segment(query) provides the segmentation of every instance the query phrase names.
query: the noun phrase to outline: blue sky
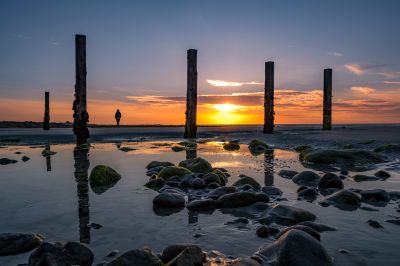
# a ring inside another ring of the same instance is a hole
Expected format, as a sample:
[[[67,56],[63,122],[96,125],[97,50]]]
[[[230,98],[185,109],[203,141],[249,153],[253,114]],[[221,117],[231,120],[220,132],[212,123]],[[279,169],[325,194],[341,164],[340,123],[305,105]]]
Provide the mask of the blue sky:
[[[184,96],[186,88],[186,49],[198,48],[199,94],[224,94],[236,92],[257,92],[262,91],[264,61],[275,60],[276,88],[284,90],[309,90],[321,88],[323,68],[330,67],[334,69],[334,96],[343,100],[359,99],[369,94],[365,91],[351,88],[369,88],[371,92],[380,94],[389,91],[391,96],[400,86],[400,18],[400,1],[360,1],[316,1],[312,0],[294,1],[227,1],[56,1],[36,1],[2,0],[0,4],[0,32],[1,36],[0,62],[0,98],[11,100],[42,100],[44,90],[49,90],[54,101],[72,101],[74,81],[74,34],[79,33],[87,35],[88,92],[91,99],[120,101],[129,103],[129,96],[159,95],[164,96]],[[218,80],[243,83],[239,86],[214,86],[206,80]],[[7,119],[3,110],[0,119]]]

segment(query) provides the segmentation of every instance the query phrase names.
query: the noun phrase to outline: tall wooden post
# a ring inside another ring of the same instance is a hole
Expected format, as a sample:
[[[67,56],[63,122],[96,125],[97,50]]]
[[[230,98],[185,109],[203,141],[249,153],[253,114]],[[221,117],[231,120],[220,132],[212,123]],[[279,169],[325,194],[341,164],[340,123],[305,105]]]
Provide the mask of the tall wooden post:
[[[45,94],[45,109],[44,113],[43,128],[45,130],[49,130],[50,128],[50,121],[49,98],[49,92],[46,91]]]
[[[332,69],[324,69],[324,77],[323,98],[323,130],[331,130],[332,126]]]
[[[75,45],[76,73],[75,96],[75,100],[73,105],[74,115],[74,122],[73,129],[76,136],[76,142],[78,145],[86,143],[89,136],[89,131],[87,126],[89,119],[89,115],[87,111],[86,86],[86,35],[75,35]]]
[[[264,109],[264,126],[263,133],[268,134],[272,134],[274,130],[274,62],[269,61],[265,63],[265,86]]]
[[[185,127],[184,138],[196,138],[197,134],[196,116],[197,104],[197,50],[193,49],[189,49],[187,52],[187,86],[186,109],[186,120]]]

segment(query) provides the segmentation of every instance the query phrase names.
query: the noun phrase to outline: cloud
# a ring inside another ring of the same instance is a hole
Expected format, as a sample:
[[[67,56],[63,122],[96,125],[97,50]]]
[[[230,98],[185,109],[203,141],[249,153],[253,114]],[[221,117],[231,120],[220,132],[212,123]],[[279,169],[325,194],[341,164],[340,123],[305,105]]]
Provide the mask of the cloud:
[[[327,54],[335,57],[342,57],[345,55],[343,53],[337,52],[327,52]]]
[[[240,87],[244,85],[261,85],[264,83],[260,82],[253,81],[247,82],[236,82],[230,81],[216,80],[212,80],[208,79],[205,81],[211,85],[217,87]]]
[[[348,63],[350,64],[345,64],[344,67],[346,70],[354,74],[359,75],[364,75],[367,70],[374,69],[386,66],[385,64],[366,64],[362,65],[354,63]]]
[[[388,79],[394,79],[400,77],[400,72],[378,72],[380,73],[376,73],[383,76]]]
[[[382,83],[387,84],[400,84],[400,81],[385,81]]]
[[[351,87],[351,91],[354,93],[365,95],[367,95],[375,92],[376,90],[376,89],[369,87]]]

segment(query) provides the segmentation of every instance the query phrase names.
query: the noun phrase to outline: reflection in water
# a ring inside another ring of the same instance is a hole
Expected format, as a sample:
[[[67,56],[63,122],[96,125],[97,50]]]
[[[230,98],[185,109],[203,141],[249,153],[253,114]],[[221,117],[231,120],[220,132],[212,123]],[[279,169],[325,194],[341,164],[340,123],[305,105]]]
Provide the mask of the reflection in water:
[[[90,243],[90,229],[89,224],[90,220],[89,205],[89,198],[88,171],[90,164],[89,157],[89,149],[80,149],[74,148],[74,168],[75,166],[74,176],[77,183],[77,188],[79,211],[78,213],[79,217],[79,223],[80,243]]]
[[[197,158],[197,146],[193,148],[186,148],[186,159],[192,159]]]
[[[273,186],[274,184],[274,151],[272,148],[271,150],[267,150],[264,155],[264,180],[265,186]]]
[[[48,172],[51,171],[51,156],[49,155],[50,156],[45,156],[46,160],[46,167]],[[50,152],[50,145],[48,142],[45,146],[45,152],[46,150],[49,154]]]

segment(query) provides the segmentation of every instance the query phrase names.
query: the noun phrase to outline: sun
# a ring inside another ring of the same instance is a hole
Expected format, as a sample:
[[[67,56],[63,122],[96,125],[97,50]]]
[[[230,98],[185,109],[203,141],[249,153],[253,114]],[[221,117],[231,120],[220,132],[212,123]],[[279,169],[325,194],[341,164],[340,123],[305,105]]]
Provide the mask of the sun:
[[[242,106],[233,104],[225,103],[223,104],[213,104],[212,107],[213,108],[219,111],[224,112],[230,112],[236,110],[241,109],[244,107]]]

